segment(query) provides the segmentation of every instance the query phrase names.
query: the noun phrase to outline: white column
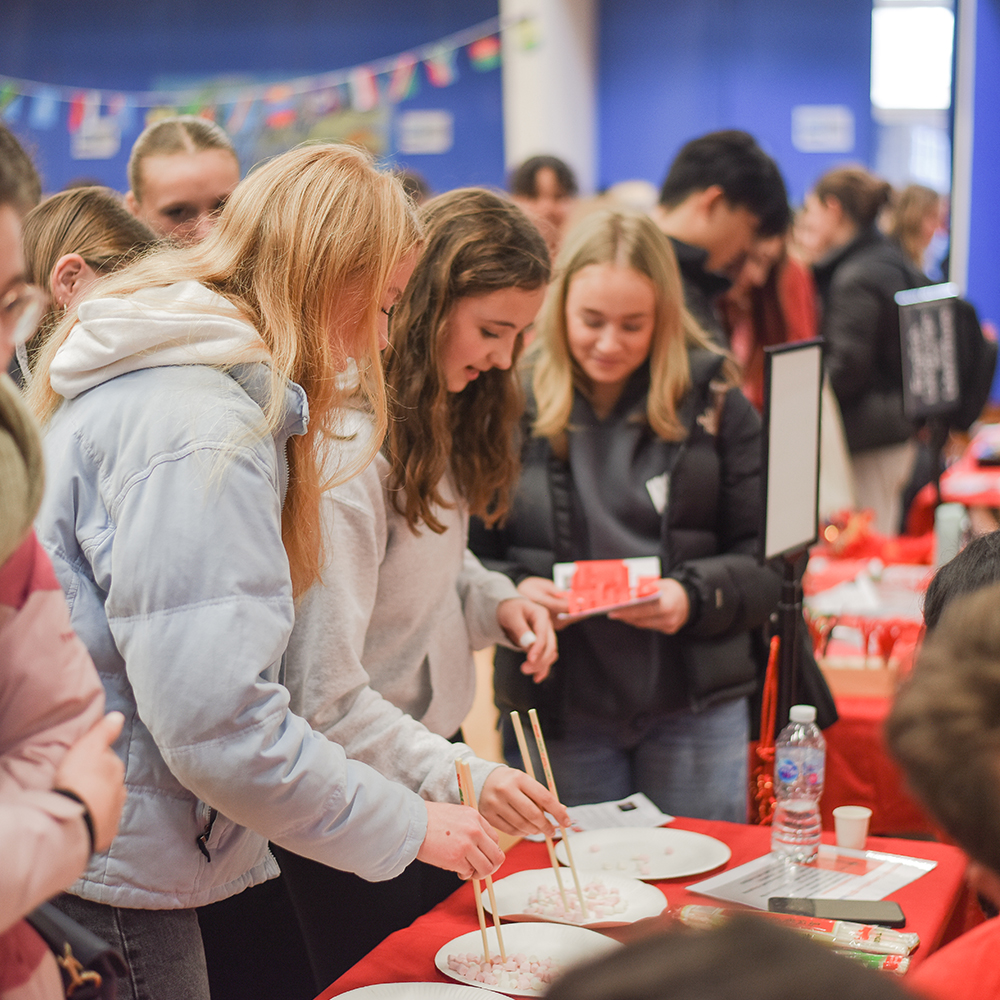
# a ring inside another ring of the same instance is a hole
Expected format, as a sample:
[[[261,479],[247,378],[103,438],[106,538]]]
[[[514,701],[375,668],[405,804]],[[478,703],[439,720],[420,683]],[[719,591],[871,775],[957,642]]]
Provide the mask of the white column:
[[[596,0],[500,0],[499,7],[503,33],[503,83],[505,160],[508,170],[532,155],[551,154],[565,160],[576,173],[583,195],[593,192],[596,176]]]
[[[953,153],[953,174],[950,213],[950,246],[949,277],[964,293],[967,287],[970,233],[971,225],[973,149],[975,106],[976,13],[978,0],[958,0],[955,75],[953,86],[954,118]]]

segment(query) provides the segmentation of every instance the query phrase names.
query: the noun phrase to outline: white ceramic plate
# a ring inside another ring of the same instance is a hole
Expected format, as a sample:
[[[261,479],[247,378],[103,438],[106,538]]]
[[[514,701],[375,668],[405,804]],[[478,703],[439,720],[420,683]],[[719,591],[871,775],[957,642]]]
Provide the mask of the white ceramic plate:
[[[497,881],[494,885],[497,906],[503,920],[546,922],[588,927],[594,929],[620,926],[658,915],[666,908],[667,900],[661,891],[636,879],[608,872],[592,873],[580,879],[587,900],[587,886],[599,882],[605,887],[597,891],[603,895],[608,890],[617,889],[625,909],[619,913],[609,913],[599,916],[592,913],[586,921],[580,921],[574,881],[569,869],[561,869],[562,881],[570,905],[576,912],[577,918],[528,912],[529,900],[541,889],[551,890],[555,906],[562,911],[562,901],[558,894],[558,887],[551,868],[520,871]],[[487,912],[492,912],[489,895],[484,891],[483,902]]]
[[[621,945],[612,939],[587,928],[549,923],[506,924],[502,929],[505,948],[508,958],[518,954],[553,960],[558,966],[559,973],[565,973],[571,967],[616,949]],[[435,965],[443,973],[463,983],[510,995],[534,997],[544,996],[549,984],[544,984],[540,989],[516,988],[475,983],[449,968],[448,961],[449,955],[470,953],[481,957],[483,950],[481,933],[478,929],[449,941],[435,954]],[[499,954],[495,929],[488,925],[487,933],[491,954]]]
[[[570,835],[574,861],[579,872],[624,875],[646,880],[661,880],[691,876],[712,870],[726,863],[732,855],[729,847],[717,839],[689,831],[662,827],[658,828],[614,828],[584,831]],[[561,840],[556,846],[557,859],[564,865],[569,864],[564,844]]]
[[[471,1000],[475,997],[481,998],[481,992],[474,987],[453,983],[427,982],[402,982],[398,983],[375,984],[355,989],[339,996],[338,1000],[349,998],[360,1000]]]

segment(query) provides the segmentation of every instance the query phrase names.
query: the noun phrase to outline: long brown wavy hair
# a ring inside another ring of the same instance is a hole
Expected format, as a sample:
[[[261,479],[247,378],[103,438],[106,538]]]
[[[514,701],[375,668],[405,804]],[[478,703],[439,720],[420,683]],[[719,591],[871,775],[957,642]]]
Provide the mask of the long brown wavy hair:
[[[307,433],[288,439],[289,485],[282,514],[282,537],[289,560],[294,595],[298,596],[320,577],[323,553],[319,506],[322,491],[358,472],[373,458],[386,426],[387,413],[379,353],[380,307],[393,270],[419,243],[419,227],[409,200],[397,179],[376,169],[369,154],[347,145],[316,143],[285,152],[250,174],[235,190],[207,238],[194,246],[165,248],[96,283],[84,298],[128,295],[140,290],[192,279],[225,297],[257,331],[270,357],[271,393],[264,415],[270,433],[284,421],[284,389],[288,379],[300,384],[308,397],[310,419]],[[358,369],[358,391],[375,418],[371,448],[327,481],[322,472],[329,432],[350,391],[341,375],[353,359]],[[28,393],[29,404],[44,424],[63,401],[51,386],[49,374],[53,358],[76,322],[78,307],[71,307],[40,353]],[[247,359],[243,355],[230,358],[224,368]]]
[[[520,466],[515,431],[524,405],[514,367],[487,371],[458,394],[448,392],[441,360],[441,342],[456,301],[514,287],[532,291],[546,285],[551,274],[545,241],[524,213],[510,201],[482,188],[457,189],[432,199],[419,211],[425,239],[424,251],[392,319],[385,369],[390,411],[389,431],[384,450],[391,467],[390,483],[394,504],[416,533],[421,522],[437,534],[446,530],[433,509],[447,506],[438,487],[448,472],[471,513],[492,524],[506,513]],[[519,342],[514,351],[515,361],[522,347]]]

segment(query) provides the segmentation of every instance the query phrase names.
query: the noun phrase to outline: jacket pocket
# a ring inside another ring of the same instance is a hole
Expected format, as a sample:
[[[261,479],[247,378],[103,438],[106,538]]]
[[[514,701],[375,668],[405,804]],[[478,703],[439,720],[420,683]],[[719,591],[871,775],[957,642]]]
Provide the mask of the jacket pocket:
[[[209,864],[212,860],[208,843],[218,818],[218,811],[203,802],[198,803],[198,819],[200,827],[200,831],[196,838],[196,845]]]

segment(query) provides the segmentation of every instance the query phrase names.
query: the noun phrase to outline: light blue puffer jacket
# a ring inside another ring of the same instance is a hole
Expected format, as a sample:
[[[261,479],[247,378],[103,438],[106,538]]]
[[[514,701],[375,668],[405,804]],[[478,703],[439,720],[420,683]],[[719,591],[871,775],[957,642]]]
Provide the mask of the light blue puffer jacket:
[[[48,427],[45,441],[48,481],[37,530],[67,594],[74,627],[90,650],[107,691],[107,708],[123,711],[127,720],[116,749],[126,762],[127,801],[118,835],[108,853],[96,856],[72,892],[98,902],[138,908],[191,907],[217,901],[278,873],[265,841],[376,881],[394,876],[412,861],[426,833],[427,812],[419,796],[355,761],[292,713],[278,675],[294,617],[288,566],[280,534],[285,442],[306,429],[307,403],[300,386],[286,385],[286,419],[278,435],[268,434],[262,417],[270,383],[258,335],[220,298],[198,284],[187,282],[124,299],[95,299],[81,305],[79,322],[52,364],[53,388],[67,398]],[[211,365],[236,356],[248,361],[227,373]]]

